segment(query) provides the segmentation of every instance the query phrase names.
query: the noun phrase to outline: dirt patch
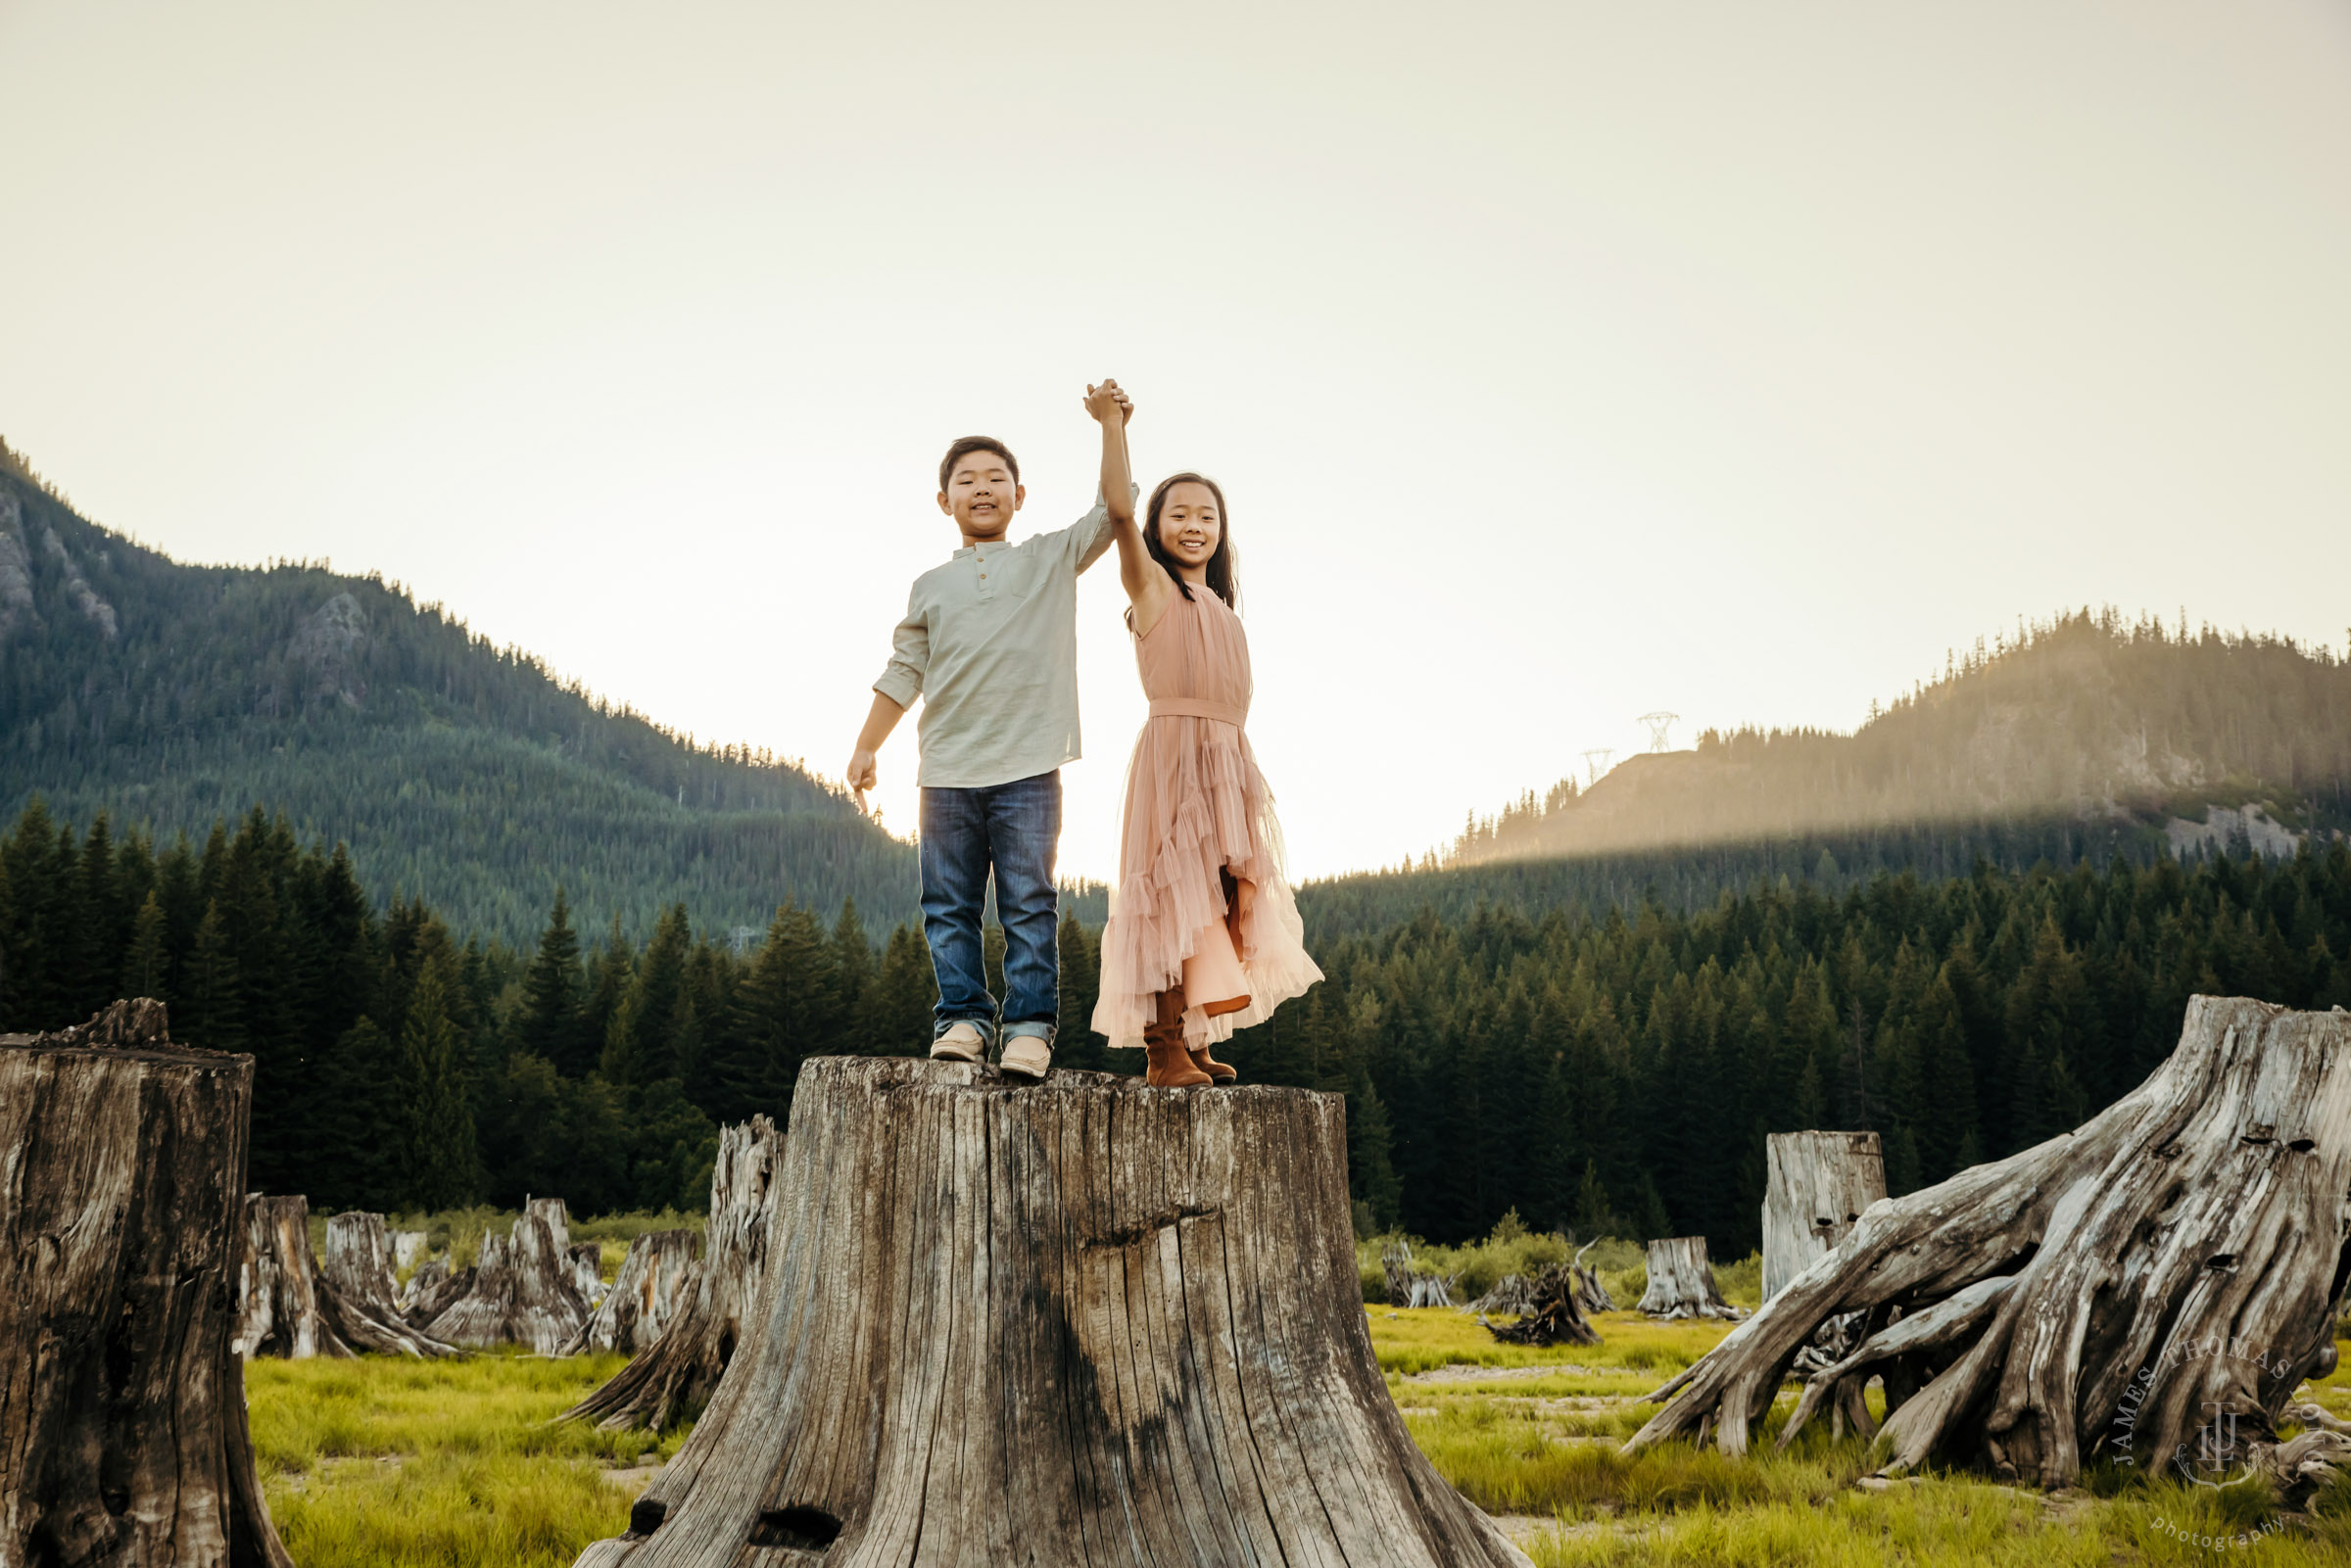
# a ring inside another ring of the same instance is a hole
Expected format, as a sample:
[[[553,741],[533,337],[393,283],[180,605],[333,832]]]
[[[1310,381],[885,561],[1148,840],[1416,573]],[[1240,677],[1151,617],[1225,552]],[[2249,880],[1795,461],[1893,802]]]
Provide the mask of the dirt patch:
[[[607,1484],[623,1490],[632,1497],[639,1496],[665,1466],[660,1460],[648,1460],[633,1465],[612,1467],[604,1471],[602,1478]]]
[[[1482,1366],[1462,1364],[1404,1375],[1400,1380],[1404,1384],[1521,1380],[1556,1375],[1597,1375],[1616,1369],[1593,1368],[1571,1363],[1552,1363],[1532,1366],[1512,1367]]]

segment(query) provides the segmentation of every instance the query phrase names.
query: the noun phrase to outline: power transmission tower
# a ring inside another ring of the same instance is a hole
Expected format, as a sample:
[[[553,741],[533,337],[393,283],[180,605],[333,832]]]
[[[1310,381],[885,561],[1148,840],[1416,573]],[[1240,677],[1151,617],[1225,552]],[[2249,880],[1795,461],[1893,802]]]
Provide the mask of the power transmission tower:
[[[1581,755],[1587,766],[1588,774],[1587,787],[1596,782],[1601,773],[1606,771],[1614,749],[1603,747],[1584,750]]]
[[[1680,716],[1675,713],[1658,710],[1639,716],[1639,721],[1649,727],[1652,736],[1651,753],[1662,753],[1669,749],[1668,731],[1671,723],[1676,722]]]

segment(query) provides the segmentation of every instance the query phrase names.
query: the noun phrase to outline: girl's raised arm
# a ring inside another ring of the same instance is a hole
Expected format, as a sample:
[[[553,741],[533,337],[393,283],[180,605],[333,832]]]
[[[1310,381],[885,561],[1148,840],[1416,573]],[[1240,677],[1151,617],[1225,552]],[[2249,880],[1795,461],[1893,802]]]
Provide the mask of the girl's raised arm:
[[[1103,448],[1101,474],[1102,494],[1109,511],[1120,555],[1121,583],[1137,612],[1131,623],[1146,628],[1158,618],[1154,610],[1174,592],[1171,578],[1146,551],[1133,510],[1131,475],[1124,429],[1132,407],[1112,379],[1088,388],[1085,400],[1086,410],[1102,424]]]

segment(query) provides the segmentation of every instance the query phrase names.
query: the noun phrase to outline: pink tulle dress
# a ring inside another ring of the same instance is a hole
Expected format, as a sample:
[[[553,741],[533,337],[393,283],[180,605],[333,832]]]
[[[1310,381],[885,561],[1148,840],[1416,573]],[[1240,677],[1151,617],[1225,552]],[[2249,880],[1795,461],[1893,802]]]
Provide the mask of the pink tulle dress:
[[[1128,773],[1119,874],[1103,937],[1099,996],[1091,1026],[1116,1047],[1140,1048],[1157,1015],[1156,996],[1180,981],[1186,998],[1181,1025],[1187,1049],[1214,1044],[1270,1017],[1280,1002],[1303,994],[1322,974],[1303,948],[1303,926],[1282,866],[1281,840],[1271,796],[1242,731],[1253,689],[1248,642],[1240,620],[1216,594],[1196,585],[1189,599],[1177,594],[1134,648],[1151,714],[1138,736]]]

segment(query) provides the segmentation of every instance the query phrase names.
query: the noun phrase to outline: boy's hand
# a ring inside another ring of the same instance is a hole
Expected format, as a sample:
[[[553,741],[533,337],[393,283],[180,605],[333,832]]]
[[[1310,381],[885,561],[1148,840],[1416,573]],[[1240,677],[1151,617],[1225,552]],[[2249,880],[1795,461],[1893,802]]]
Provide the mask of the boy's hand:
[[[858,810],[863,814],[868,814],[867,791],[877,786],[877,753],[873,747],[859,747],[854,751],[846,773],[846,781],[854,793]]]
[[[1115,417],[1122,425],[1131,420],[1132,411],[1131,401],[1118,386],[1115,380],[1106,378],[1099,386],[1089,385],[1083,402],[1087,412],[1098,421],[1108,423]]]

